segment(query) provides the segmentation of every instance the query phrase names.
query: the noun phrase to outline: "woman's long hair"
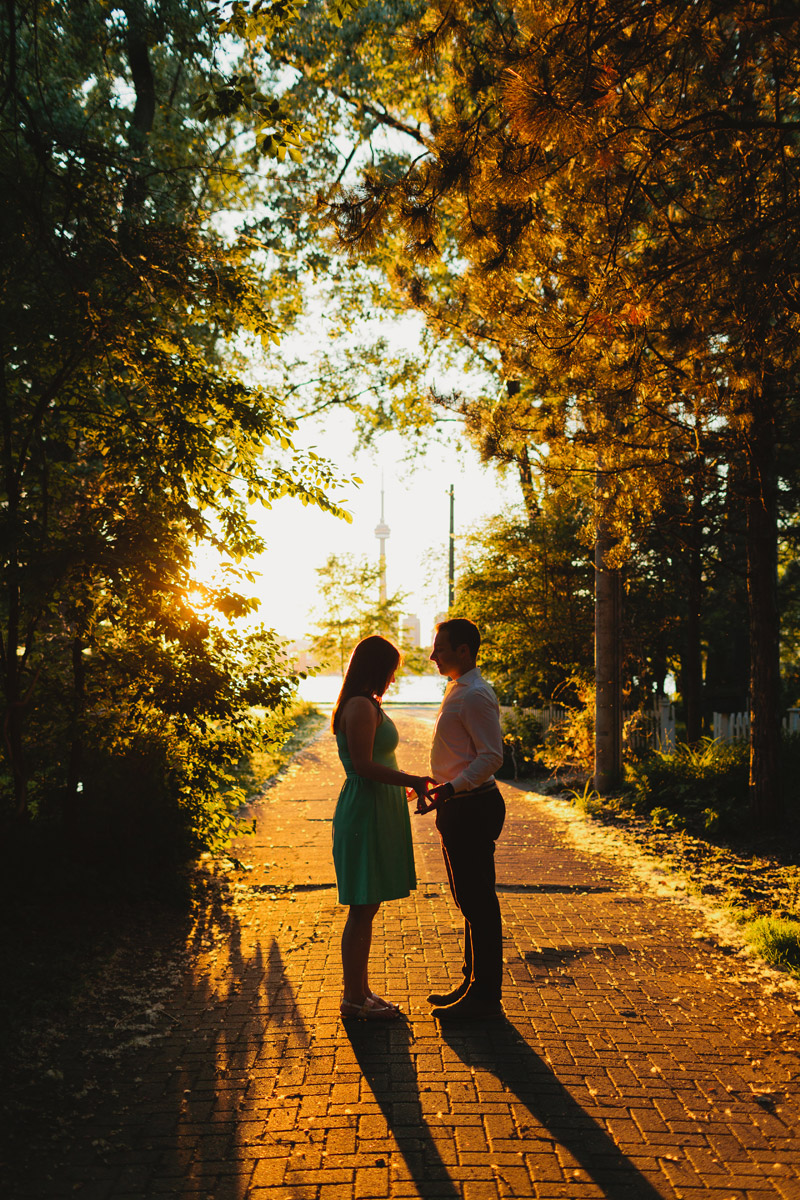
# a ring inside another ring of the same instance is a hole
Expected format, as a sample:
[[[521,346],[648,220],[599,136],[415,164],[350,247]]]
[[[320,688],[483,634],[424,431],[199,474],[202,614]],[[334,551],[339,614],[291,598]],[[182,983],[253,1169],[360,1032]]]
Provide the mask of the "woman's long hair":
[[[339,715],[344,704],[353,696],[365,696],[378,703],[385,692],[391,678],[401,662],[401,653],[390,640],[377,635],[365,637],[356,645],[351,655],[340,692],[333,710],[331,726],[333,733],[337,730]]]

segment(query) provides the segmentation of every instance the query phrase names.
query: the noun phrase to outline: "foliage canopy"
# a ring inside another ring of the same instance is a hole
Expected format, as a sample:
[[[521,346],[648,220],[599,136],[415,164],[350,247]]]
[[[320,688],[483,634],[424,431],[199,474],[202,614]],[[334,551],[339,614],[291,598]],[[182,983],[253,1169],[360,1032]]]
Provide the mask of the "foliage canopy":
[[[115,8],[92,0],[67,2],[6,4],[0,14],[0,161],[2,225],[0,264],[0,459],[2,575],[0,598],[0,661],[8,784],[3,813],[97,815],[123,823],[124,795],[142,827],[161,804],[197,845],[218,841],[239,798],[230,769],[258,731],[247,713],[250,705],[281,706],[293,685],[270,631],[239,636],[224,624],[252,607],[234,588],[241,561],[261,548],[248,508],[286,494],[344,516],[330,494],[336,473],[318,454],[296,450],[283,396],[259,386],[247,372],[244,349],[261,343],[267,356],[299,314],[301,296],[235,216],[253,205],[260,183],[242,146],[242,129],[228,116],[200,122],[194,102],[214,72],[217,26],[200,0],[135,0]],[[205,588],[199,609],[191,578],[193,550],[203,540],[227,556],[233,587]]]

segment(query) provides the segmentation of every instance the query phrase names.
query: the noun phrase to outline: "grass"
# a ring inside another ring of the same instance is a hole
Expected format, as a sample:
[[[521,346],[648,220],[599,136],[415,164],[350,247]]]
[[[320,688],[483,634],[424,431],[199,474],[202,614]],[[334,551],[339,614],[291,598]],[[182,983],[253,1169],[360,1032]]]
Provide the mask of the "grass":
[[[722,909],[738,924],[748,945],[768,964],[800,978],[800,814],[796,803],[800,742],[796,737],[784,739],[782,769],[787,812],[781,827],[771,831],[754,825],[747,802],[746,747],[728,747],[707,739],[695,747],[679,746],[674,754],[658,753],[626,770],[626,787],[612,796],[599,796],[588,781],[583,787],[573,781],[571,789],[562,788],[560,795],[588,818],[616,829],[646,856],[656,860],[686,880],[689,890]]]
[[[309,702],[299,701],[286,714],[262,713],[264,737],[261,748],[254,752],[247,761],[240,764],[237,774],[242,787],[251,798],[260,795],[269,781],[279,774],[297,752],[326,725],[328,718]]]
[[[747,942],[765,962],[800,979],[800,921],[765,916],[759,918],[745,926],[744,935]]]
[[[591,786],[591,781],[587,781],[582,790],[572,789],[567,792],[570,801],[582,814],[592,817],[601,814],[603,810],[603,799],[597,791]]]

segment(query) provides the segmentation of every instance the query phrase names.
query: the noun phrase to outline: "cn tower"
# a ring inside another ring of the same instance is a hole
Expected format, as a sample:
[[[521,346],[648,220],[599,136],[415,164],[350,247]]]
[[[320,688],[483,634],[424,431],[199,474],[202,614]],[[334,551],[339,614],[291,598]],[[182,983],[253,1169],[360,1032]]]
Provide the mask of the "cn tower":
[[[380,581],[380,600],[382,604],[387,601],[385,544],[390,535],[390,530],[385,521],[384,512],[384,483],[382,475],[381,486],[381,506],[380,521],[375,530],[375,535],[380,544],[379,559]]]

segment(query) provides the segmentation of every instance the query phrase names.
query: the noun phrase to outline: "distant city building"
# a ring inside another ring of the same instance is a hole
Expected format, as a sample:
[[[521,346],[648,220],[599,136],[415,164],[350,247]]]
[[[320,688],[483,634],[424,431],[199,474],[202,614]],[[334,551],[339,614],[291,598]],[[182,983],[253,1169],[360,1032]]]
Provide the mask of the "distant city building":
[[[310,641],[304,639],[288,644],[285,649],[286,656],[296,671],[304,672],[319,666],[319,659],[312,650]]]
[[[421,647],[421,627],[419,618],[414,615],[407,615],[400,618],[400,634],[401,644],[415,648]]]

